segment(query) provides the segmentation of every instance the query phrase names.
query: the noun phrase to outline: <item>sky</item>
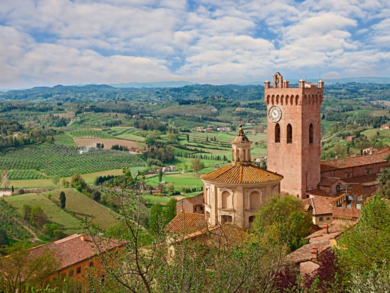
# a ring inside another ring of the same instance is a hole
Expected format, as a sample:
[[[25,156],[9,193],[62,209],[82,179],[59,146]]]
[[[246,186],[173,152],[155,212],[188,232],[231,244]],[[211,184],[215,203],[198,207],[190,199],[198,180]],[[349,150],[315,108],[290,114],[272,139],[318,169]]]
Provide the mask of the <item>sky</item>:
[[[278,70],[286,79],[363,77],[372,76],[390,77],[390,0],[214,0],[0,0],[0,89],[77,84],[110,84],[135,82],[184,81],[215,84],[261,82],[271,78]]]

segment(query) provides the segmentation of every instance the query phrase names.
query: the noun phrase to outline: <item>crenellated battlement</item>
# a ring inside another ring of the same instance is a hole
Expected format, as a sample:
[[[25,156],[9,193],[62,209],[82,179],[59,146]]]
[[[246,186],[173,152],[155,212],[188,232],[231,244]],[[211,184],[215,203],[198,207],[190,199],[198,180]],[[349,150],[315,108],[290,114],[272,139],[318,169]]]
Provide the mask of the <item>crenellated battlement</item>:
[[[265,101],[267,105],[278,105],[283,106],[283,105],[287,106],[300,105],[321,105],[323,101],[323,94],[319,94],[315,93],[317,94],[304,94],[303,96],[298,94],[294,95],[293,94],[289,95],[288,94],[284,95],[278,95],[280,94],[274,95],[266,94],[265,97]]]
[[[265,101],[267,105],[277,105],[284,106],[282,105],[290,106],[305,105],[312,106],[317,105],[321,105],[323,101],[323,96],[324,82],[320,80],[316,85],[305,81],[301,79],[299,83],[298,87],[289,87],[289,81],[283,80],[283,76],[278,72],[274,75],[272,86],[270,81],[265,81]]]

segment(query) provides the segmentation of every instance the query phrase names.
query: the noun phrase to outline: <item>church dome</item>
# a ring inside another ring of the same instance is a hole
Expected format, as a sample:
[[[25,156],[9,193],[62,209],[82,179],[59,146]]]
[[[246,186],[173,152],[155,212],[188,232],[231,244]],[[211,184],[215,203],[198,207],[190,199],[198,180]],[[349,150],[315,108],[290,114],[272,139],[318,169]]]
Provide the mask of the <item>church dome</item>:
[[[252,184],[263,183],[280,182],[283,178],[283,176],[263,169],[252,165],[229,165],[203,175],[201,177],[202,180],[210,181],[215,183],[238,184]]]

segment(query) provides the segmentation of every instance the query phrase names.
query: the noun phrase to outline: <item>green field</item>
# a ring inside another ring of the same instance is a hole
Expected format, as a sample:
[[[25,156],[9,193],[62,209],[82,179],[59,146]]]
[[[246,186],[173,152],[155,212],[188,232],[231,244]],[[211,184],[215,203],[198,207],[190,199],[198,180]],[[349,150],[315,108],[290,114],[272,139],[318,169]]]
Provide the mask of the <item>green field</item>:
[[[64,211],[58,206],[59,202],[59,194],[62,190],[56,190],[40,194],[27,194],[14,196],[6,198],[6,201],[13,205],[21,214],[21,211],[23,204],[28,204],[32,206],[40,206],[48,217],[49,221],[57,224],[61,230],[70,235],[71,234],[83,232],[79,221],[86,217],[90,219],[101,228],[105,229],[110,225],[116,222],[117,215],[112,211],[73,189],[64,189],[66,196],[66,207]],[[49,193],[52,194],[51,199],[46,198]]]
[[[70,188],[62,190],[66,194],[66,210],[74,213],[76,218],[81,219],[86,217],[92,219],[92,222],[98,225],[101,229],[105,229],[110,225],[115,223],[118,216],[115,212],[100,204],[88,197],[80,193],[73,189]],[[61,190],[55,190],[50,192],[52,195],[51,200],[59,205],[59,195]],[[49,192],[43,193],[48,194]]]
[[[76,145],[74,141],[71,136],[67,135],[68,134],[64,134],[62,135],[58,135],[54,136],[54,138],[55,144],[64,145],[69,145],[74,146]]]
[[[132,133],[126,133],[124,134],[118,135],[115,137],[123,139],[131,140],[139,142],[143,142],[145,139],[144,137],[138,136]]]
[[[47,179],[47,176],[44,175],[37,171],[33,170],[13,170],[8,173],[7,176],[9,180],[23,180],[28,179],[26,180],[43,179]]]
[[[139,155],[132,155],[125,152],[112,150],[106,150],[91,148],[80,148],[72,146],[68,146],[48,144],[44,144],[14,149],[7,151],[2,151],[0,159],[0,169],[7,170],[40,170],[48,176],[68,177],[77,174],[82,174],[128,167],[145,166],[145,164]]]
[[[111,138],[115,138],[114,136],[105,131],[97,129],[80,129],[76,130],[68,132],[69,135],[74,138],[105,138],[109,139]]]
[[[203,186],[202,179],[201,181],[200,176],[195,174],[189,173],[180,174],[166,175],[168,173],[164,173],[163,178],[162,176],[162,181],[174,184],[176,190],[180,190],[182,187],[189,188],[197,187],[199,189]],[[159,184],[158,180],[158,176],[154,176],[154,177],[147,178],[147,180],[148,184],[153,185],[155,186]]]
[[[81,232],[82,230],[80,225],[80,221],[74,217],[57,206],[54,202],[50,200],[45,196],[41,194],[26,194],[22,195],[8,197],[6,199],[6,201],[16,208],[22,215],[22,206],[25,204],[31,205],[32,207],[36,206],[40,206],[44,211],[47,216],[49,221],[58,225],[59,229],[63,230],[68,235]]]

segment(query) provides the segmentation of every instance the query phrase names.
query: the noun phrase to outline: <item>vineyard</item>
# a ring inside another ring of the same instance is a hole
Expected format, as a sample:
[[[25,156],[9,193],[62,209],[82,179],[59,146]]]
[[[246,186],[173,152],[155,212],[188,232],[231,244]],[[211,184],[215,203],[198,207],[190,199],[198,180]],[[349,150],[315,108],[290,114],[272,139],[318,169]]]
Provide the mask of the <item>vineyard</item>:
[[[29,232],[22,226],[26,226],[33,231],[36,232],[36,229],[23,219],[17,211],[7,204],[4,200],[0,200],[0,229],[6,232],[8,237],[13,239],[20,240],[25,240],[30,239],[35,237]]]
[[[47,179],[47,176],[45,176],[42,174],[36,171],[32,170],[13,170],[15,171],[10,171],[7,175],[8,179],[12,180],[31,179]]]
[[[105,138],[109,139],[111,138],[115,138],[114,136],[102,130],[94,129],[82,129],[78,130],[75,130],[67,133],[72,137],[75,138]]]
[[[132,155],[126,152],[111,150],[105,150],[92,148],[69,146],[50,144],[41,144],[43,145],[32,146],[25,148],[20,148],[1,153],[0,160],[0,170],[26,170],[36,170],[44,173],[48,176],[68,177],[77,174],[82,174],[128,167],[145,166],[144,162],[139,155]],[[26,173],[26,177],[32,175],[31,173]],[[29,179],[27,178],[19,178],[20,179]]]

